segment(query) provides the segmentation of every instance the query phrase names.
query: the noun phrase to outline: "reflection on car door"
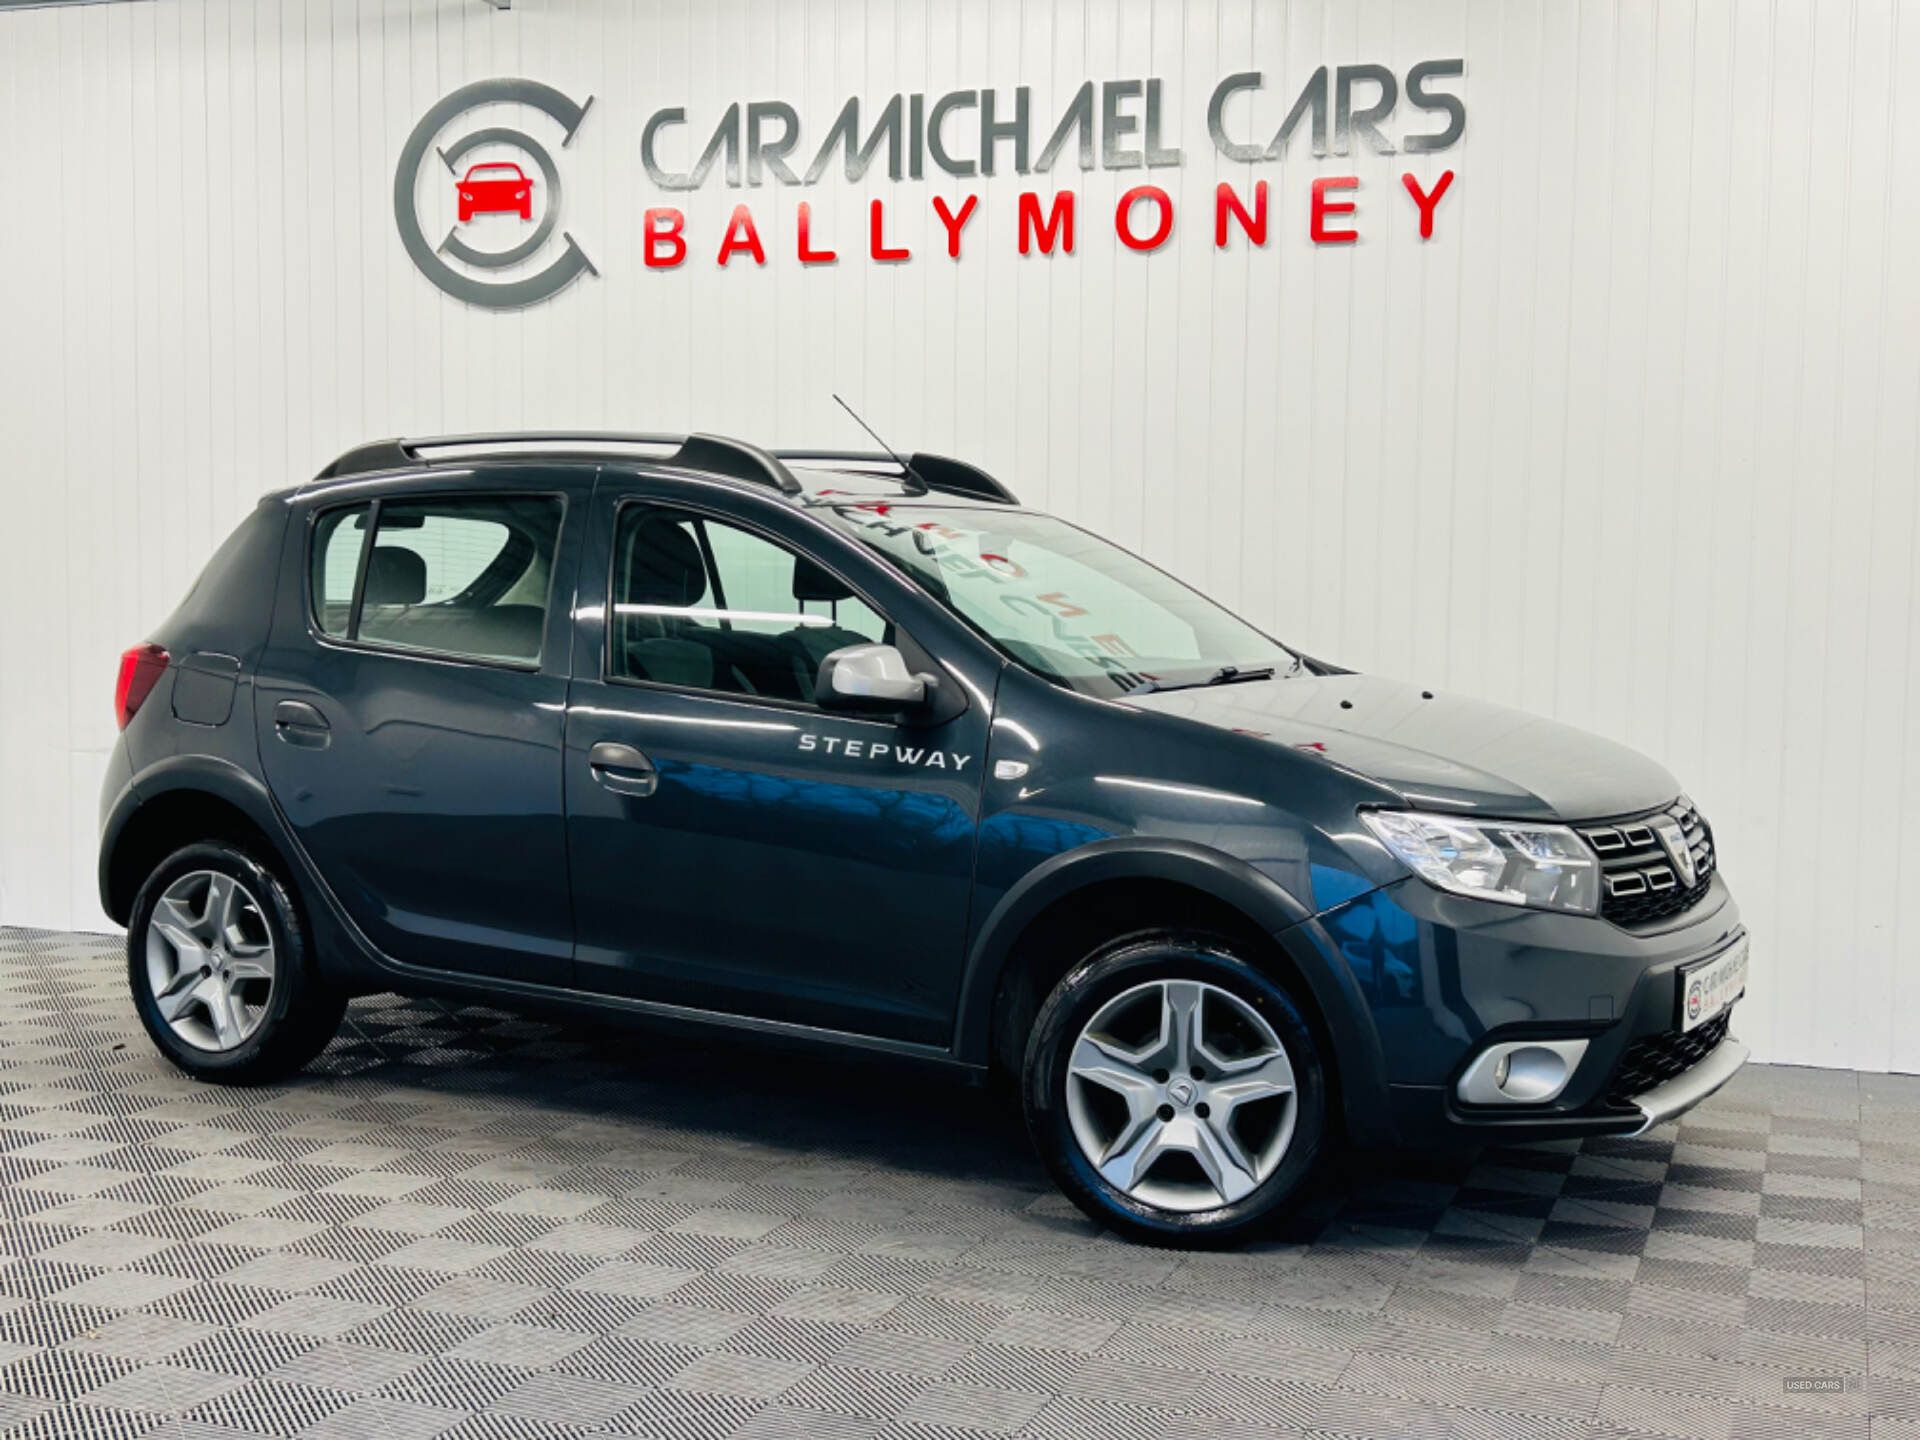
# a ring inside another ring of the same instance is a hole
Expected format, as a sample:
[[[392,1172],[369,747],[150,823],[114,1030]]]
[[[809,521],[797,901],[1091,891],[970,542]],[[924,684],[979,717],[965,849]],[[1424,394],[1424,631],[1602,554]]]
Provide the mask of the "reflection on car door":
[[[581,630],[566,721],[565,784],[580,984],[656,1001],[937,1045],[947,1041],[966,918],[989,716],[978,703],[945,724],[923,727],[824,713],[811,703],[819,659],[843,645],[881,639],[912,645],[843,579],[761,528],[753,496],[688,510],[605,484],[595,501],[579,611],[605,620]]]

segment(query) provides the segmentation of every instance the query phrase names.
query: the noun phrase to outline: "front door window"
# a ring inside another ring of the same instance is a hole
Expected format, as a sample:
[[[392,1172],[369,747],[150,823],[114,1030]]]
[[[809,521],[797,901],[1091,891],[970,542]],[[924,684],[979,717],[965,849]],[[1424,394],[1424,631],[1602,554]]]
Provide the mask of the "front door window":
[[[836,576],[797,553],[753,531],[707,516],[663,506],[635,504],[622,508],[616,532],[608,675],[612,678],[811,704],[821,660],[843,646],[892,640],[892,627]]]

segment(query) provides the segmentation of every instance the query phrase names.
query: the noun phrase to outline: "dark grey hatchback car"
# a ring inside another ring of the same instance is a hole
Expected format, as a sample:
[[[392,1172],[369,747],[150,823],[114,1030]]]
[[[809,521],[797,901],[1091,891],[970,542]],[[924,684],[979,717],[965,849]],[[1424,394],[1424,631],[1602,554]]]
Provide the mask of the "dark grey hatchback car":
[[[180,609],[121,662],[118,742],[102,798],[101,896],[128,937],[132,995],[154,1042],[180,1067],[207,1080],[258,1081],[303,1065],[327,1043],[351,994],[387,990],[488,999],[860,1048],[1007,1078],[1057,1183],[1092,1216],[1139,1239],[1214,1244],[1243,1235],[1281,1207],[1336,1138],[1364,1144],[1638,1134],[1683,1112],[1730,1079],[1748,1053],[1727,1031],[1747,971],[1747,942],[1704,820],[1665,770],[1630,751],[1547,720],[1334,667],[1287,648],[1126,551],[1018,503],[978,468],[940,456],[768,451],[722,437],[567,435],[378,442],[347,454],[306,485],[268,495],[218,552]]]

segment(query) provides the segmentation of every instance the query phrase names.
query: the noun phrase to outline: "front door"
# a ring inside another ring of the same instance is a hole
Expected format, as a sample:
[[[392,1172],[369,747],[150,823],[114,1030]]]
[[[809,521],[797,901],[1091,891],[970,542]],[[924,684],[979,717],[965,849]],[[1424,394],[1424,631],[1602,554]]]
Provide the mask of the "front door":
[[[572,550],[562,542],[568,496],[530,474],[477,492],[318,505],[290,528],[282,591],[256,685],[256,724],[263,767],[276,800],[343,907],[380,951],[405,964],[566,985],[573,977],[560,765],[571,636]]]
[[[805,522],[777,501],[728,496],[694,509],[647,494],[644,482],[603,483],[594,510],[579,609],[605,625],[582,628],[567,716],[565,778],[580,984],[655,1001],[927,1044],[946,1044],[967,919],[975,830],[990,714],[979,699],[943,723],[914,726],[826,713],[812,703],[819,660],[842,646],[883,640],[932,665],[860,586],[806,554]]]

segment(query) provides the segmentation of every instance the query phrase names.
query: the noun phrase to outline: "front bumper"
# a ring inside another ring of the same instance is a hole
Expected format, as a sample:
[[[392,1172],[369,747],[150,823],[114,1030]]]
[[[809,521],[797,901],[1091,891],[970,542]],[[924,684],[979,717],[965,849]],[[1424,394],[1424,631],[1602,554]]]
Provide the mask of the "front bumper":
[[[1685,1114],[1728,1083],[1749,1058],[1750,1050],[1729,1033],[1707,1057],[1682,1073],[1634,1097],[1632,1102],[1644,1118],[1638,1128],[1626,1133],[1636,1136]]]
[[[1403,1144],[1517,1144],[1596,1136],[1635,1137],[1685,1114],[1725,1086],[1748,1060],[1751,1049],[1729,1033],[1712,1052],[1688,1069],[1644,1091],[1625,1097],[1608,1097],[1605,1085],[1613,1070],[1602,1061],[1598,1096],[1581,1102],[1542,1106],[1466,1107],[1453,1100],[1450,1087],[1391,1086],[1395,1131]]]
[[[1736,1039],[1687,1060],[1686,1070],[1660,1069],[1635,1084],[1645,1049],[1676,1049],[1681,971],[1743,942],[1746,934],[1731,896],[1717,875],[1707,898],[1667,924],[1631,931],[1595,919],[1530,912],[1445,896],[1416,882],[1391,886],[1319,921],[1368,995],[1386,1074],[1393,1137],[1400,1143],[1496,1143],[1639,1133],[1689,1108],[1726,1083],[1748,1054]],[[1572,1076],[1552,1102],[1534,1105],[1471,1105],[1460,1102],[1455,1086],[1484,1048],[1503,1041],[1581,1039],[1585,1050]]]

